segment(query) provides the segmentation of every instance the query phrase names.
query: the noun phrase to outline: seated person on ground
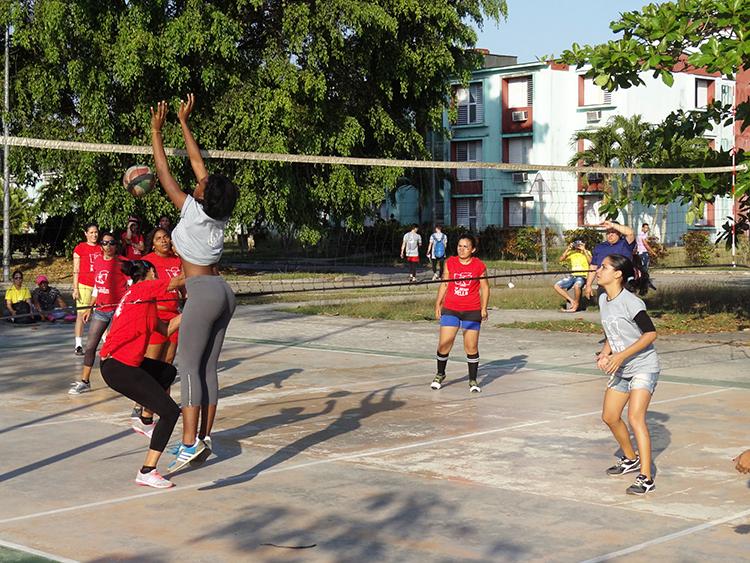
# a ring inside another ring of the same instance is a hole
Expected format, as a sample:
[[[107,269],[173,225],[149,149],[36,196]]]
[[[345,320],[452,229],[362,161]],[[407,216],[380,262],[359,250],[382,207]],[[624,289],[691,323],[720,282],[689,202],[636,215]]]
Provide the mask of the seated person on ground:
[[[571,269],[571,273],[554,284],[555,291],[563,297],[567,301],[567,306],[564,312],[576,312],[579,308],[582,290],[586,283],[586,277],[588,276],[591,258],[591,254],[586,248],[585,242],[580,240],[576,240],[567,247],[560,258],[560,262],[570,261]],[[572,287],[574,291],[574,296],[572,299],[568,292]]]
[[[10,316],[6,320],[18,324],[27,324],[34,323],[36,319],[31,315],[32,309],[31,293],[27,288],[23,286],[23,273],[19,270],[15,270],[12,275],[13,285],[6,290],[5,299],[7,309]]]
[[[38,275],[35,281],[38,287],[31,292],[31,296],[33,307],[40,313],[42,320],[53,322],[57,320],[75,320],[75,315],[68,311],[62,310],[67,306],[58,289],[49,285],[48,278],[43,275]]]

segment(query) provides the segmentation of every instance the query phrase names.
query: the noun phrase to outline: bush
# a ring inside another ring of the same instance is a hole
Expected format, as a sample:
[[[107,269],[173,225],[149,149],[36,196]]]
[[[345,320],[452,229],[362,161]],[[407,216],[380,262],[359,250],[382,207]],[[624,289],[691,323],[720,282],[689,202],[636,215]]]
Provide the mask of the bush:
[[[692,230],[683,234],[681,237],[685,247],[687,265],[705,265],[709,263],[713,252],[713,246],[710,240],[710,233],[703,231],[696,231]]]
[[[565,244],[569,244],[576,240],[580,240],[584,242],[588,250],[592,251],[595,246],[603,241],[602,232],[594,228],[578,228],[564,231],[563,235]]]
[[[652,236],[648,236],[647,241],[649,246],[653,252],[650,257],[650,267],[658,266],[661,261],[665,259],[668,255],[668,251],[666,247],[660,242],[658,237]]]
[[[540,260],[542,251],[541,230],[533,227],[523,227],[516,229],[511,229],[509,235],[510,235],[502,252],[503,256],[519,260]],[[554,231],[547,229],[546,232],[547,243],[548,247],[554,246],[557,237]]]

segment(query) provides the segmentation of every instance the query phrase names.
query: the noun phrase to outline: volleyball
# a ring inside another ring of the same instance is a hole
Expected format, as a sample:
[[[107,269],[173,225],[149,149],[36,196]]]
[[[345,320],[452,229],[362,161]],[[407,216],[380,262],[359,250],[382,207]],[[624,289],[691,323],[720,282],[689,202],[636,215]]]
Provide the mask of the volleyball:
[[[123,176],[123,186],[135,197],[140,197],[150,192],[153,188],[155,184],[155,178],[149,167],[144,165],[134,165],[127,169]]]

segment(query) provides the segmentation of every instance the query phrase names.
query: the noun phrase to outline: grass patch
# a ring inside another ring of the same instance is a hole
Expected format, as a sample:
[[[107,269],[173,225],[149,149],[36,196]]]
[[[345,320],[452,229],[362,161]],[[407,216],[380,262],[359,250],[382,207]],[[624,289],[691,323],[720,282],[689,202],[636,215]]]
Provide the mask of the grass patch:
[[[683,334],[734,332],[750,328],[750,321],[728,313],[720,313],[704,315],[677,313],[665,313],[653,319],[658,333],[668,335]],[[577,333],[600,334],[604,331],[598,323],[573,319],[571,320],[560,320],[506,323],[493,325],[500,328],[510,328],[557,332],[572,332]]]

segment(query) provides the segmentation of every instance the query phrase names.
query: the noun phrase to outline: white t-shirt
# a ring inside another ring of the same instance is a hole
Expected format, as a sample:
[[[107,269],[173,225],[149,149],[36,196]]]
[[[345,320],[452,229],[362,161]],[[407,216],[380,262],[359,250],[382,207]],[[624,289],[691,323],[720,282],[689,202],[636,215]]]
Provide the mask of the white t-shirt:
[[[422,243],[421,235],[410,231],[404,235],[403,240],[405,244],[405,255],[408,257],[419,257],[419,247]]]
[[[180,220],[172,232],[172,240],[177,251],[181,258],[193,264],[203,266],[216,264],[220,259],[223,252],[225,221],[216,220],[207,215],[200,204],[192,196],[187,195],[181,210]]]

